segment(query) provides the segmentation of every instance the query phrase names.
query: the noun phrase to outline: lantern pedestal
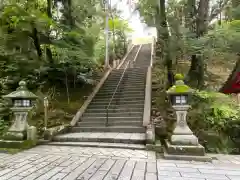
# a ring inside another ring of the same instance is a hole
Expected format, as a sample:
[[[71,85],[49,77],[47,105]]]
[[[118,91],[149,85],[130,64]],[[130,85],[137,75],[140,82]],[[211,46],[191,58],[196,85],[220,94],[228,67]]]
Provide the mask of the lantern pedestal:
[[[28,115],[29,111],[33,108],[29,107],[14,107],[10,109],[13,111],[14,118],[13,116],[13,123],[6,134],[4,135],[4,139],[9,140],[22,140],[26,139],[26,135],[28,126],[27,119],[28,119]]]
[[[191,160],[195,160],[208,161],[212,160],[209,157],[205,156],[205,148],[201,145],[198,143],[198,139],[193,133],[189,127],[187,123],[186,118],[187,112],[190,107],[189,105],[177,105],[172,107],[176,110],[177,120],[176,126],[171,137],[170,143],[167,139],[166,142],[166,152],[164,153],[164,157],[168,159],[172,159]]]
[[[189,105],[177,105],[172,107],[175,109],[177,117],[177,121],[176,126],[171,137],[171,144],[176,145],[198,145],[198,139],[193,133],[189,127],[186,120],[187,112],[190,107]]]

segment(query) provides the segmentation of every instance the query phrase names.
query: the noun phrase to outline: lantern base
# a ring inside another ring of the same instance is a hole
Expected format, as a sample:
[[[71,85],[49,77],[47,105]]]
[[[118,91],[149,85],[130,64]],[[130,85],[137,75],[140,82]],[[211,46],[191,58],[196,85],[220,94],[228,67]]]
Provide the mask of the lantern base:
[[[169,154],[188,155],[193,155],[204,156],[205,154],[205,148],[201,145],[200,144],[196,145],[175,145],[171,143],[167,140],[166,141],[167,151]]]
[[[176,145],[181,145],[179,146],[183,145],[196,146],[198,145],[198,139],[195,135],[191,134],[187,134],[177,135],[173,134],[171,137],[171,144]]]
[[[20,132],[22,131],[10,131],[6,132],[3,136],[3,139],[6,140],[10,140],[21,141],[25,139],[26,139],[26,132],[24,131]]]
[[[166,152],[164,152],[164,158],[168,160],[176,160],[189,161],[208,162],[212,162],[212,158],[208,156],[197,156],[181,155],[177,155],[169,154]]]

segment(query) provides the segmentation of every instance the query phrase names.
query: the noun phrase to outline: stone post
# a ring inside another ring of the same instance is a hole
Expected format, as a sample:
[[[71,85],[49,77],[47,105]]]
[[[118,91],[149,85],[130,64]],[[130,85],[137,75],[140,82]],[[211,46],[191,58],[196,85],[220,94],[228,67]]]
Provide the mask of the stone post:
[[[164,153],[164,157],[168,159],[194,160],[208,161],[212,160],[209,157],[205,156],[205,148],[201,145],[199,144],[198,139],[193,133],[189,127],[187,123],[187,113],[190,107],[188,100],[190,95],[193,91],[190,87],[184,84],[183,77],[180,73],[174,76],[176,81],[175,83],[167,92],[171,101],[173,109],[174,109],[176,113],[177,119],[176,125],[173,131],[173,133],[170,139],[170,141],[166,139],[166,150]]]
[[[27,140],[32,140],[30,141],[36,142],[37,140],[37,131],[36,127],[32,126],[29,126],[27,130]]]

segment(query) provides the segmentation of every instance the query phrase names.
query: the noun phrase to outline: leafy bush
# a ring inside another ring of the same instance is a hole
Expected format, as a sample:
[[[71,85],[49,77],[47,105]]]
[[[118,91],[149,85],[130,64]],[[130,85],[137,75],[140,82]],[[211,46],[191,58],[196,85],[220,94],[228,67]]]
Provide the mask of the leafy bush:
[[[239,153],[240,153],[240,149],[238,149],[239,145],[240,135],[240,114],[239,107],[234,98],[229,95],[227,95],[217,92],[200,91],[196,91],[193,96],[191,101],[192,109],[189,114],[189,124],[194,132],[196,133],[199,138],[200,142],[206,147],[207,151],[214,152]]]

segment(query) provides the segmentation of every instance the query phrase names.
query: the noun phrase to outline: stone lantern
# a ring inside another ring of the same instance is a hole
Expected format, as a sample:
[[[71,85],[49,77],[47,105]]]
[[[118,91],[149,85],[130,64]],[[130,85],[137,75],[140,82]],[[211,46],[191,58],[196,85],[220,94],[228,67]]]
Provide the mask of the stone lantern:
[[[34,107],[34,102],[38,97],[27,89],[25,81],[20,81],[19,83],[19,87],[13,92],[7,95],[3,96],[3,98],[7,99],[11,99],[13,107],[11,109],[13,113],[13,118],[12,122],[13,122],[11,126],[7,132],[4,136],[4,139],[9,140],[24,140],[28,137],[26,137],[27,133],[28,123],[27,121],[30,110]]]
[[[197,160],[196,159],[207,160],[209,159],[205,157],[205,148],[201,145],[198,143],[198,139],[193,133],[189,127],[187,123],[187,118],[186,120],[188,110],[191,106],[189,104],[189,97],[193,91],[190,87],[185,84],[183,80],[183,76],[180,74],[176,74],[175,77],[176,82],[173,86],[168,89],[167,93],[171,102],[172,106],[176,113],[177,119],[176,125],[170,140],[166,140],[166,151],[164,154],[165,158],[172,159]]]

